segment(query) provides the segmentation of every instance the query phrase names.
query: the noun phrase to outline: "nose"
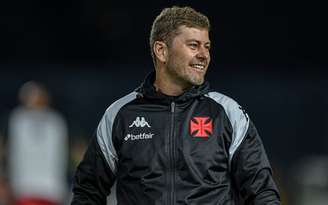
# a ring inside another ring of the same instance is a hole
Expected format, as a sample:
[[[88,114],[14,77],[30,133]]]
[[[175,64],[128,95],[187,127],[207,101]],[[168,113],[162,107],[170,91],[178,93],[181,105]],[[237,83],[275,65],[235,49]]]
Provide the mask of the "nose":
[[[198,59],[206,60],[208,59],[210,55],[209,51],[206,47],[202,46],[200,46],[198,52],[196,56]]]

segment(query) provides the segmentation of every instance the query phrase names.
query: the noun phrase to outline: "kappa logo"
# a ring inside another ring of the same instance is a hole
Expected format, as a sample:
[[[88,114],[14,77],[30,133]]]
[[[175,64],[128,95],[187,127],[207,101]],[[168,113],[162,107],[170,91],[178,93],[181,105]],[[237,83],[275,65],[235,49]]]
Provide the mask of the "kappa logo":
[[[144,117],[136,117],[136,118],[133,122],[129,127],[144,127],[146,126],[150,128],[151,127],[147,121],[146,121]]]
[[[209,135],[211,135],[213,131],[212,119],[211,119],[208,117],[193,117],[190,121],[190,135],[194,137],[209,137]]]

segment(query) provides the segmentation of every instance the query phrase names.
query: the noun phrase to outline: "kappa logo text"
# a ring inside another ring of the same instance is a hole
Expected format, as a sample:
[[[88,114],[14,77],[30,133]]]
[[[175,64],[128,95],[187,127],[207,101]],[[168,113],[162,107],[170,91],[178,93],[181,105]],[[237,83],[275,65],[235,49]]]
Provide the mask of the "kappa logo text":
[[[151,127],[147,121],[146,121],[144,117],[136,117],[136,118],[133,122],[129,127],[135,127],[133,126],[138,127],[144,127],[146,126],[150,128]]]

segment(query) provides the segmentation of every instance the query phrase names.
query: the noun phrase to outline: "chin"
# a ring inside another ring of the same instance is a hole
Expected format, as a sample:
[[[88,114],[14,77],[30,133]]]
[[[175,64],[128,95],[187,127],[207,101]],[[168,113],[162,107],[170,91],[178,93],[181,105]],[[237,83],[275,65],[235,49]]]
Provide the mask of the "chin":
[[[204,77],[197,76],[193,76],[189,75],[190,76],[184,76],[182,79],[186,85],[189,85],[190,87],[194,86],[198,86],[204,83]]]
[[[202,80],[196,80],[190,81],[191,84],[195,86],[198,86],[204,83],[204,79],[200,79]]]

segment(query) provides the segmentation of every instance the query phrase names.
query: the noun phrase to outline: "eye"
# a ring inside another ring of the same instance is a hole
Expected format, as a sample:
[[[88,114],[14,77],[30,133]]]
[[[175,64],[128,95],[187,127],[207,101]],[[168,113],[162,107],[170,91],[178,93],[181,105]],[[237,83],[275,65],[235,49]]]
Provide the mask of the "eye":
[[[197,49],[198,45],[197,43],[189,43],[188,46],[192,49]]]

